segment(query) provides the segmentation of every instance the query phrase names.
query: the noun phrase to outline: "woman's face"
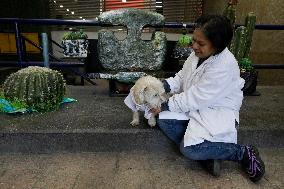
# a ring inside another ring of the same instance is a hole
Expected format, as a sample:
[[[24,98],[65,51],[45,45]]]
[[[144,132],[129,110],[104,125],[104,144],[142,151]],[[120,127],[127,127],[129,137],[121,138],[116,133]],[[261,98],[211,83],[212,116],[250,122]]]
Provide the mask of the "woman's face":
[[[194,51],[196,56],[200,58],[207,58],[213,54],[214,54],[216,50],[215,49],[212,44],[206,37],[201,29],[198,28],[194,30],[193,34],[192,43],[192,47]]]

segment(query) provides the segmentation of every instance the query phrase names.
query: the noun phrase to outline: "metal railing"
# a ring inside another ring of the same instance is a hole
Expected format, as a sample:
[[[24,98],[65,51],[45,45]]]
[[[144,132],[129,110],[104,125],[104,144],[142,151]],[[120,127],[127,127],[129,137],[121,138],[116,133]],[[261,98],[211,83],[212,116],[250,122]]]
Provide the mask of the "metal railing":
[[[32,64],[24,60],[25,55],[25,51],[23,48],[23,40],[24,40],[31,44],[42,51],[43,49],[42,47],[37,45],[28,39],[22,36],[21,33],[20,26],[25,24],[42,25],[58,25],[81,26],[110,26],[108,25],[103,25],[95,20],[71,20],[49,19],[32,19],[10,18],[0,18],[0,24],[14,24],[15,31],[16,45],[18,60],[17,64],[20,67],[26,66]],[[167,22],[163,25],[157,27],[160,28],[192,28],[194,25],[194,23],[185,23]],[[284,25],[277,25],[263,24],[261,25],[256,25],[255,28],[257,30],[284,30]],[[258,69],[284,69],[284,64],[253,64],[254,67]],[[51,62],[52,66],[72,67],[72,64],[74,67],[81,66],[74,62],[67,64],[61,61],[49,53],[52,58],[56,60],[56,62]],[[0,66],[8,66],[8,65],[12,66],[12,62],[0,62]],[[62,47],[54,41],[51,42],[60,47]],[[239,23],[235,26],[241,26]],[[33,63],[39,63],[38,61]]]

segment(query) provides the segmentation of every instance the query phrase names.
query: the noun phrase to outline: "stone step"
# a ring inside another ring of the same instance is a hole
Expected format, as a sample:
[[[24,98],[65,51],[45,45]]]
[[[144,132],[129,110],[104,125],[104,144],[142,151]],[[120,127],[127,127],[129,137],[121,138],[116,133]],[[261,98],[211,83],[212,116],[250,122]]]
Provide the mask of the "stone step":
[[[155,150],[163,151],[172,150],[173,143],[168,140],[158,128],[151,128],[147,126],[145,120],[139,127],[133,127],[129,125],[132,117],[132,113],[123,103],[123,97],[109,97],[106,85],[98,82],[98,86],[68,86],[67,96],[77,99],[78,102],[67,104],[58,111],[40,114],[41,113],[35,113],[24,115],[12,115],[0,114],[0,152],[46,153],[55,152],[89,152],[104,151]],[[284,147],[284,130],[283,126],[284,120],[284,86],[271,87],[261,86],[256,89],[261,93],[261,96],[254,96],[245,97],[240,114],[239,143],[244,144],[253,144],[260,147]]]
[[[262,180],[257,183],[251,182],[240,165],[234,162],[223,161],[221,165],[221,175],[217,178],[211,175],[198,163],[188,159],[177,152],[173,151],[164,153],[159,151],[152,152],[146,151],[101,152],[81,153],[62,153],[40,154],[1,154],[0,159],[0,189],[21,189],[34,188],[55,189],[59,188],[70,189],[94,189],[136,189],[140,188],[155,189],[188,189],[192,188],[197,189],[235,188],[248,189],[278,189],[283,188],[284,184],[283,179],[284,153],[284,149],[275,149],[259,148],[259,152],[266,166],[266,172]]]

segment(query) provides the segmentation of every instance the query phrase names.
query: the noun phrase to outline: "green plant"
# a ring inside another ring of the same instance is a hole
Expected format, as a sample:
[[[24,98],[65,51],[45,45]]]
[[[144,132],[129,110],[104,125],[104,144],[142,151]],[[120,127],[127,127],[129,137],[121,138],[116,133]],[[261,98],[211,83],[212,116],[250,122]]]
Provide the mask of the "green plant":
[[[15,108],[16,109],[28,108],[28,105],[23,101],[18,99],[14,99],[11,103],[10,101],[11,106]]]
[[[17,109],[27,108],[28,107],[26,103],[16,98],[14,99],[12,99],[14,100],[8,103],[14,108]],[[4,92],[3,89],[0,88],[0,101],[2,98],[2,100],[4,99],[5,100]],[[0,103],[0,112],[5,112],[4,109],[5,105],[4,103]]]
[[[87,34],[84,33],[83,29],[78,30],[80,31],[71,31],[64,34],[63,39],[64,40],[73,40],[82,39],[86,39],[88,38]]]
[[[189,47],[191,45],[192,41],[192,40],[191,36],[184,34],[178,39],[177,43],[177,47]]]
[[[239,62],[239,66],[241,71],[244,72],[248,72],[252,70],[253,70],[252,61],[248,58],[242,58]]]
[[[17,106],[34,109],[40,112],[50,111],[58,109],[59,106],[62,101],[65,94],[65,81],[63,78],[62,74],[57,71],[47,68],[34,66],[30,66],[30,67],[20,70],[17,72],[10,75],[5,81],[3,86],[4,94],[5,99]]]

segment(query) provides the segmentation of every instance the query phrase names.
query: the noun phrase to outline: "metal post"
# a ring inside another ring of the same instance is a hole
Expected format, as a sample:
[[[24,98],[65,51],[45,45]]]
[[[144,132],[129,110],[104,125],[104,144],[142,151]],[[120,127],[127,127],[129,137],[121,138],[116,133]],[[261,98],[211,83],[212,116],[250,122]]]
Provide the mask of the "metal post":
[[[16,44],[18,59],[18,63],[20,67],[24,66],[22,65],[23,61],[23,53],[22,44],[22,40],[19,27],[18,22],[15,22],[15,34]]]
[[[43,53],[44,67],[50,68],[49,67],[49,53],[48,40],[47,33],[42,33],[41,35],[42,39],[43,49]]]

